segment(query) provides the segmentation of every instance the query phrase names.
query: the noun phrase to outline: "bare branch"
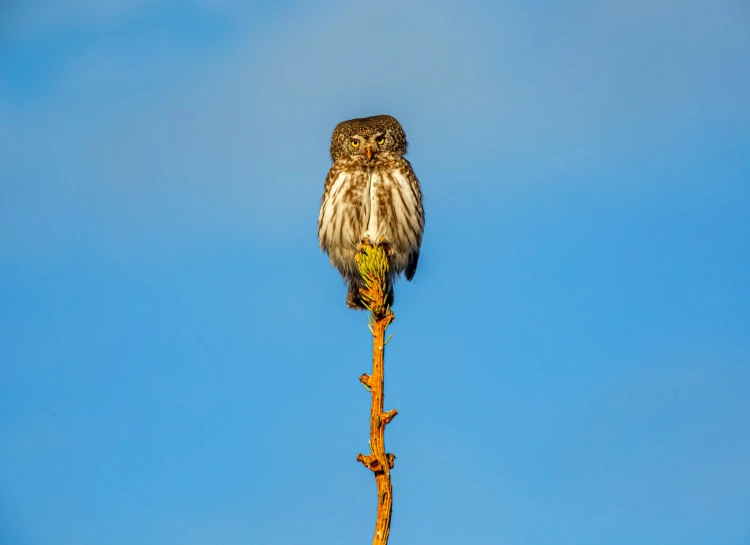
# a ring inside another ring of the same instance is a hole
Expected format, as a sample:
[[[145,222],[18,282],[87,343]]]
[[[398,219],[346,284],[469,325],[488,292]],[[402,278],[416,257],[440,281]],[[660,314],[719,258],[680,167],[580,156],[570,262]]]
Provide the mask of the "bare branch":
[[[373,246],[365,241],[357,255],[357,263],[366,287],[360,290],[364,304],[371,313],[368,321],[368,325],[373,336],[373,366],[371,375],[363,374],[359,379],[362,384],[371,391],[372,398],[370,422],[370,443],[371,453],[367,455],[360,454],[357,459],[374,473],[378,492],[378,502],[375,533],[372,545],[386,545],[389,537],[392,508],[392,489],[390,471],[394,465],[395,455],[386,452],[384,438],[385,426],[398,414],[395,409],[384,413],[384,365],[385,333],[388,326],[394,319],[394,315],[386,304],[388,271],[388,259],[387,250],[379,245]]]

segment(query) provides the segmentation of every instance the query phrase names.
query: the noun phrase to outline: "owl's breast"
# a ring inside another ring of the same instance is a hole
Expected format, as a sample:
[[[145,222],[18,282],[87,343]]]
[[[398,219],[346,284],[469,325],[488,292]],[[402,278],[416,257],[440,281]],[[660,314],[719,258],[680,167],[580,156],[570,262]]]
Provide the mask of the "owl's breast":
[[[409,247],[418,244],[415,236],[403,228],[408,224],[407,216],[414,216],[413,193],[409,187],[407,178],[398,170],[373,169],[369,178],[369,183],[366,198],[367,218],[366,236],[372,241],[386,240],[395,252],[407,252]]]
[[[387,217],[386,202],[388,197],[386,189],[387,183],[385,174],[378,169],[374,168],[361,167],[349,172],[346,181],[342,186],[337,199],[346,209],[344,215],[346,220],[341,223],[346,238],[356,245],[367,235],[372,240],[376,240],[385,235],[383,221]]]
[[[391,169],[364,166],[353,168],[349,165],[344,168],[334,166],[329,173],[318,222],[320,244],[328,253],[332,263],[344,274],[356,274],[355,254],[357,246],[366,238],[375,243],[387,242],[391,249],[391,264],[396,273],[401,273],[419,252],[424,224],[424,218],[419,183],[406,162],[405,165],[394,165]]]
[[[388,214],[388,203],[389,197],[387,189],[387,176],[385,172],[379,169],[368,169],[367,178],[368,182],[363,195],[362,205],[367,219],[363,236],[368,238],[375,243],[382,238],[388,238],[387,220]]]
[[[321,246],[330,251],[333,247],[343,251],[347,248],[354,248],[361,238],[367,223],[369,204],[367,197],[369,182],[369,175],[364,169],[350,168],[339,168],[333,167],[330,173],[320,212],[318,226]]]

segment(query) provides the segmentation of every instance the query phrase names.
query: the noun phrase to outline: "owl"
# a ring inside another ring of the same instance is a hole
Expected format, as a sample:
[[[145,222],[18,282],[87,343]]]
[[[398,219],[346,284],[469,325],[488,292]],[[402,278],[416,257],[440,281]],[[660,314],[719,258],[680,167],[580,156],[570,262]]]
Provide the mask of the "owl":
[[[386,303],[393,305],[393,281],[402,273],[410,281],[416,272],[425,221],[420,184],[408,160],[404,158],[407,148],[406,136],[400,123],[390,115],[373,116],[340,122],[333,131],[330,150],[333,163],[326,180],[318,221],[318,237],[320,246],[328,255],[331,263],[341,273],[348,285],[346,303],[349,308],[364,309],[359,289],[364,287],[355,258],[359,245],[365,241],[386,246],[389,257]]]

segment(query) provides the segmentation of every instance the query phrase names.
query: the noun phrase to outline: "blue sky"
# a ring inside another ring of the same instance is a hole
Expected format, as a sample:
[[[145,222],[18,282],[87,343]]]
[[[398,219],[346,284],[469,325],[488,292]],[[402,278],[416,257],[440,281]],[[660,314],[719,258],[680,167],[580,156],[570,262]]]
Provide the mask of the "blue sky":
[[[244,2],[6,1],[0,9],[0,439],[0,543],[14,545],[367,543],[373,531],[376,485],[354,457],[367,448],[369,398],[356,378],[368,369],[369,339],[365,315],[345,309],[345,287],[316,245],[316,223],[331,130],[342,119],[380,113],[398,116],[410,138],[410,159],[424,186],[427,224],[419,270],[413,283],[399,283],[386,370],[386,404],[400,411],[386,433],[387,447],[396,454],[392,544],[637,545],[750,545],[750,251],[750,9],[735,1],[595,2],[277,2],[274,6]]]

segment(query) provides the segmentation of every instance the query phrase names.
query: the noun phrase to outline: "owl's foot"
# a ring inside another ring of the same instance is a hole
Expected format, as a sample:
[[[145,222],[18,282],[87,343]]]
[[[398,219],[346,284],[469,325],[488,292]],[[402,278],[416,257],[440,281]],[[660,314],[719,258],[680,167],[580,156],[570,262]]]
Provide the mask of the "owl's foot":
[[[393,252],[390,244],[386,238],[384,237],[380,237],[379,241],[379,245],[383,248],[385,252],[387,257],[391,256]]]
[[[357,249],[356,249],[358,253],[364,253],[365,249],[368,247],[374,246],[373,245],[370,240],[369,237],[365,236],[357,246]]]
[[[366,247],[370,247],[379,246],[383,248],[389,258],[392,255],[393,251],[390,243],[385,237],[381,236],[378,241],[377,245],[372,243],[369,237],[365,236],[357,246],[356,251],[359,253],[364,253]]]

